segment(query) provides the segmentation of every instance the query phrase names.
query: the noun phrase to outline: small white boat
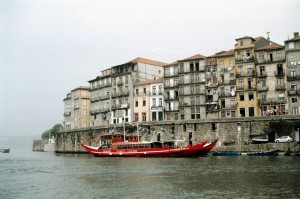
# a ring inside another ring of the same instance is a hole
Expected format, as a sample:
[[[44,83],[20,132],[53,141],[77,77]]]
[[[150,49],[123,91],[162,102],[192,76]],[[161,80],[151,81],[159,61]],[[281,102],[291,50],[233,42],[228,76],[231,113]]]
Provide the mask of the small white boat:
[[[10,153],[10,149],[7,145],[1,149],[1,152],[4,153]]]

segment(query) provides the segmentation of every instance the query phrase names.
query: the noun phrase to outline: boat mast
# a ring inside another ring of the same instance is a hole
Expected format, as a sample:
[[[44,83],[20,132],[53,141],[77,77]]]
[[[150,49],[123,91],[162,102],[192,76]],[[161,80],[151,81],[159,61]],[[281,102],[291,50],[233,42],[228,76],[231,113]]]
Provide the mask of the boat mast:
[[[139,133],[138,120],[137,122],[137,131],[138,141],[139,143]]]

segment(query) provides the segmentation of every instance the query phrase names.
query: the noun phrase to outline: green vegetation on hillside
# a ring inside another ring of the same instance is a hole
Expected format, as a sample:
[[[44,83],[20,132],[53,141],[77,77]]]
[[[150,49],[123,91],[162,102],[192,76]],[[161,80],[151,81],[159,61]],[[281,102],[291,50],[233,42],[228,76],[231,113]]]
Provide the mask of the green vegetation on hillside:
[[[55,138],[57,133],[59,132],[60,128],[62,128],[62,125],[61,124],[57,124],[55,125],[50,129],[49,129],[42,133],[42,139],[48,139],[53,137]]]

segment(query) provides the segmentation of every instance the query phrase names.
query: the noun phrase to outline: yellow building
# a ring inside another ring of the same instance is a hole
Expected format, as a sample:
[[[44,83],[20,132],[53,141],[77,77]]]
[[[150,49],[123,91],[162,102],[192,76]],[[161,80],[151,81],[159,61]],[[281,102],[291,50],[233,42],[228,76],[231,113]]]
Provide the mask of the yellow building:
[[[269,45],[269,40],[262,37],[254,38],[247,36],[240,38],[236,39],[235,52],[236,81],[237,117],[247,117],[258,116],[258,99],[256,87],[256,82],[255,57],[254,50],[264,46]]]
[[[235,65],[234,50],[230,50],[228,51],[224,51],[216,54],[215,56],[217,60],[218,70],[217,69],[219,92],[219,97],[218,106],[220,111],[219,112],[219,117],[226,118],[236,117],[236,110],[237,106],[236,97],[236,74]]]
[[[81,86],[81,87],[76,88],[71,91],[71,129],[89,127],[90,125],[90,87],[85,86]]]

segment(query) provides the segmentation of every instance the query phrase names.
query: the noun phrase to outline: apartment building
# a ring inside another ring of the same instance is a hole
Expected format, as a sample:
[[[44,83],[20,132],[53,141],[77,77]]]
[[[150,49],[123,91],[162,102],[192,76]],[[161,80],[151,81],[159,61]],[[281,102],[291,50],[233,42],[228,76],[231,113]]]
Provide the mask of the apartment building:
[[[71,125],[74,118],[73,119],[74,115],[74,108],[72,104],[72,94],[70,93],[68,93],[66,97],[63,101],[64,101],[64,120],[63,125],[65,129],[71,129]]]
[[[165,102],[164,107],[164,111],[165,115],[164,119],[173,121],[175,120],[179,120],[179,87],[178,82],[179,78],[178,69],[178,63],[177,61],[170,64],[164,66],[164,100]]]
[[[90,126],[90,87],[85,86],[81,86],[77,88],[76,88],[71,91],[71,93],[68,93],[66,98],[64,100],[65,113],[64,114],[64,128],[68,129],[85,128]]]
[[[163,114],[164,108],[164,89],[163,85],[164,83],[164,79],[163,77],[155,80],[151,80],[150,83],[150,121],[163,121],[164,119],[164,112]]]
[[[225,51],[215,54],[216,60],[218,64],[218,75],[217,73],[218,79],[218,91],[219,95],[218,106],[220,111],[218,117],[225,118],[229,118],[236,117],[236,110],[237,106],[236,95],[236,76],[235,61],[234,54],[235,54],[234,50],[228,50],[230,51]]]
[[[287,80],[288,102],[288,112],[290,115],[294,115],[299,114],[300,100],[299,96],[300,94],[300,45],[300,41],[299,32],[295,32],[294,37],[285,41],[286,60],[287,72]]]
[[[134,97],[133,102],[134,100],[134,106],[133,110],[134,114],[134,122],[141,122],[150,121],[150,80],[145,80],[141,82],[137,82],[134,86]]]
[[[164,67],[165,63],[139,57],[121,65],[113,66],[111,69],[111,79],[112,83],[111,92],[111,102],[112,100],[111,109],[111,124],[118,124],[123,122],[132,122],[134,117],[134,97],[133,92],[135,84],[143,81],[149,79],[156,79],[164,76]]]
[[[95,79],[88,81],[90,84],[91,106],[90,114],[91,112],[90,125],[91,126],[96,126],[107,125],[110,123],[111,115],[110,92],[111,94],[111,69],[107,69],[102,71],[101,70],[101,75],[96,77]]]
[[[206,91],[206,117],[209,118],[218,118],[219,109],[218,102],[219,95],[218,92],[218,75],[217,64],[217,60],[215,55],[213,55],[205,58],[205,78],[206,85],[205,83]]]
[[[206,118],[206,104],[205,81],[205,57],[199,53],[195,55],[178,61],[179,65],[179,84],[178,82],[179,90],[179,102],[180,116],[180,120],[189,120]]]
[[[258,116],[258,98],[256,90],[256,81],[255,58],[254,49],[260,48],[264,46],[269,45],[269,40],[262,37],[254,38],[247,36],[240,38],[236,39],[235,50],[235,57],[236,79],[237,77],[236,84],[237,106],[237,117],[247,117]]]
[[[258,116],[279,115],[286,114],[286,110],[288,106],[287,103],[286,75],[285,53],[284,48],[285,47],[275,43],[270,40],[268,45],[255,49],[255,59],[257,82],[258,108]]]

